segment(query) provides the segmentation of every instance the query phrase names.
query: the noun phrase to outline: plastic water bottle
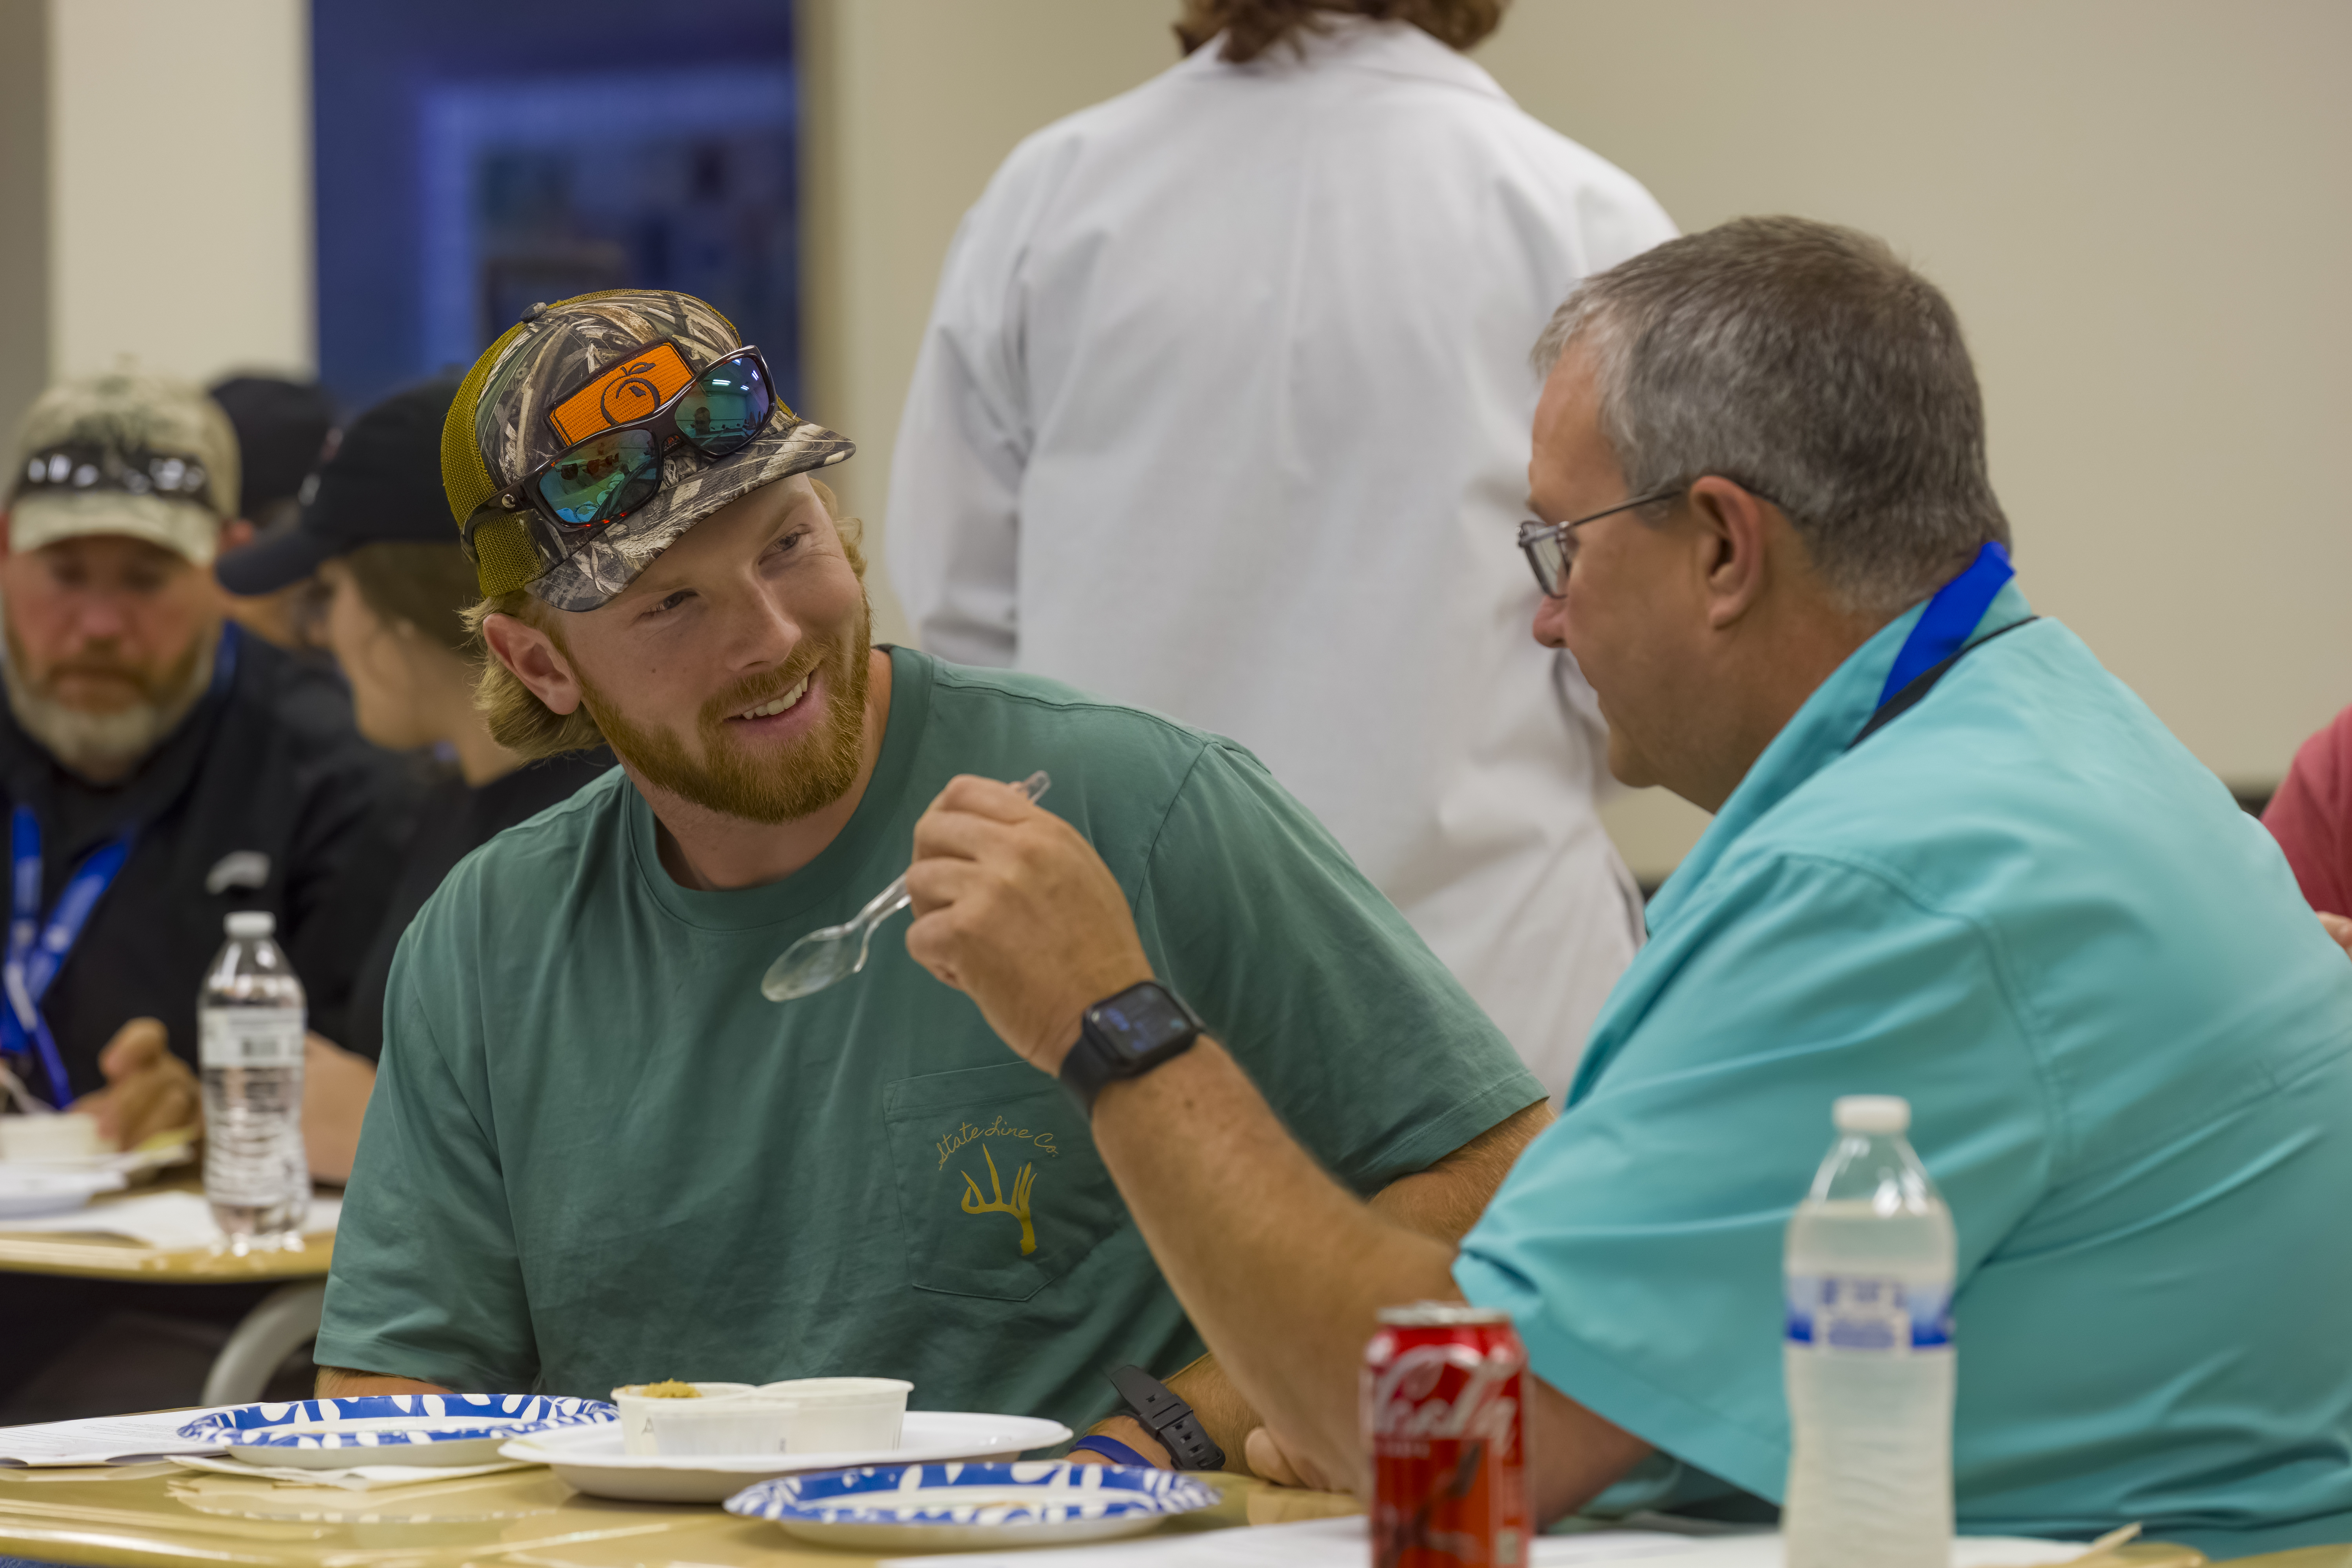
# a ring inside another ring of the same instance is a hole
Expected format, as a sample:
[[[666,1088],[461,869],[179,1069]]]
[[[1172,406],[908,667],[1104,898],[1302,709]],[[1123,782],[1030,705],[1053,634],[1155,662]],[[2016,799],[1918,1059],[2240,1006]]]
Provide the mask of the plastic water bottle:
[[[304,990],[273,937],[275,917],[265,911],[238,911],[226,917],[227,941],[207,970],[198,1001],[199,1050],[205,1112],[205,1192],[216,1222],[236,1248],[278,1245],[300,1232],[307,1216],[311,1184],[299,1126],[307,1012]]]
[[[1855,1096],[1834,1102],[1838,1139],[1788,1227],[1785,1258],[1787,1319],[1784,1368],[1793,1443],[1782,1523],[1788,1568],[1949,1568],[1953,1525],[1951,1449],[1955,1374],[1950,1305],[1955,1272],[1955,1239],[1948,1212],[1906,1137],[1910,1106],[1899,1097]]]

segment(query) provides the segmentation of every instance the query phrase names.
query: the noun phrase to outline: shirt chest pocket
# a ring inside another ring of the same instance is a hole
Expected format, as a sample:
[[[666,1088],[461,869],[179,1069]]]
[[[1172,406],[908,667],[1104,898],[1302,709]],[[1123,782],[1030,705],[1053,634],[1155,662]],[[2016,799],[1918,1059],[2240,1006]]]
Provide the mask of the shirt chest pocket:
[[[1017,1060],[996,1066],[898,1079],[885,1087],[883,1110],[908,1249],[910,1280],[919,1290],[1022,1301],[1068,1273],[1128,1217],[1076,1105],[1059,1083]]]

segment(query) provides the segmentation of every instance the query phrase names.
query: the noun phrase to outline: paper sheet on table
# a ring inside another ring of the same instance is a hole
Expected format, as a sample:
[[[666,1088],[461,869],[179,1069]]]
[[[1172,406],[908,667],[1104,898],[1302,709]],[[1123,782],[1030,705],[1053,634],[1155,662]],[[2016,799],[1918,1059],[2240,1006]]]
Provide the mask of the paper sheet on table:
[[[367,1491],[433,1482],[444,1482],[529,1467],[528,1461],[501,1460],[484,1465],[450,1467],[372,1465],[339,1469],[308,1469],[292,1467],[257,1466],[233,1457],[173,1456],[172,1463],[189,1468],[227,1475],[267,1479],[288,1485],[329,1487],[349,1491]]]
[[[1255,1528],[1160,1535],[1137,1542],[1003,1552],[962,1552],[953,1559],[957,1568],[1361,1568],[1370,1560],[1365,1520],[1352,1517]],[[1586,1564],[1639,1563],[1644,1568],[1781,1568],[1784,1560],[1780,1536],[1774,1531],[1699,1538],[1651,1531],[1609,1531],[1579,1535],[1538,1537],[1531,1553],[1531,1568],[1580,1568]],[[1954,1542],[1954,1568],[2030,1568],[2069,1562],[2083,1553],[2080,1544],[1995,1538],[1969,1538]],[[879,1568],[937,1568],[942,1559],[928,1555],[885,1560]]]
[[[217,1442],[193,1442],[178,1437],[179,1428],[212,1412],[207,1409],[193,1409],[0,1428],[0,1465],[14,1467],[58,1467],[125,1464],[163,1456],[216,1452]]]
[[[208,1205],[200,1194],[168,1192],[141,1195],[58,1215],[0,1221],[0,1232],[120,1236],[161,1249],[180,1249],[211,1245],[221,1238]],[[330,1234],[337,1227],[341,1199],[335,1197],[315,1197],[303,1228],[305,1236]]]

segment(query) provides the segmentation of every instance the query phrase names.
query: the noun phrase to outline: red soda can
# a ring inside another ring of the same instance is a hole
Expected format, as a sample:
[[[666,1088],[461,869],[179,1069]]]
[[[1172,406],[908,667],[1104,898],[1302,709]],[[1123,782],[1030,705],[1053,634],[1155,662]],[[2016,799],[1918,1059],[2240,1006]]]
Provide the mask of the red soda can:
[[[1528,1562],[1531,1529],[1525,1479],[1526,1351],[1507,1313],[1453,1302],[1427,1302],[1381,1310],[1379,1331],[1367,1347],[1360,1384],[1362,1426],[1372,1451],[1375,1479],[1371,1534],[1375,1568],[1514,1568]]]

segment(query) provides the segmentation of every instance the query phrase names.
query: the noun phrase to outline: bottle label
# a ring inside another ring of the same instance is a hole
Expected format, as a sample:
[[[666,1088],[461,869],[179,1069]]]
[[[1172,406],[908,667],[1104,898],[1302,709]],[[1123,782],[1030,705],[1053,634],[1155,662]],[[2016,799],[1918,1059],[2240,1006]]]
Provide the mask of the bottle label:
[[[1787,1342],[1833,1352],[1896,1352],[1949,1349],[1953,1342],[1950,1284],[1940,1281],[1907,1281],[1892,1277],[1789,1275],[1786,1279]]]
[[[208,1008],[199,1011],[200,1062],[205,1068],[299,1066],[303,1059],[305,1016],[303,1012],[274,1008]]]

